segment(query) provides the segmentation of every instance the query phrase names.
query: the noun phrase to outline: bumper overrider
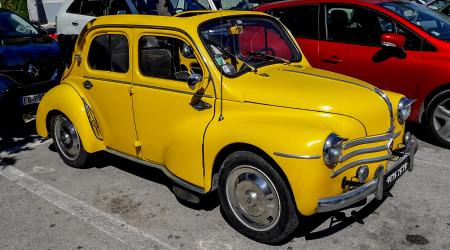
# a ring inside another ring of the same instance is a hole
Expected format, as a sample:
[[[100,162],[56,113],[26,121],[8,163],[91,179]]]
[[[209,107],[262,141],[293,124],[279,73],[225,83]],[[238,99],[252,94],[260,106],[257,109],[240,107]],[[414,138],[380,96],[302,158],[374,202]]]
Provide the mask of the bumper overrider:
[[[338,210],[348,207],[362,200],[372,194],[374,194],[376,199],[380,200],[383,199],[384,194],[384,190],[393,185],[407,170],[412,172],[414,164],[414,156],[418,149],[417,139],[408,133],[405,137],[406,146],[403,149],[396,152],[394,155],[400,157],[388,165],[387,171],[384,171],[384,167],[380,165],[375,172],[375,178],[371,181],[363,185],[337,196],[330,197],[319,199],[316,212],[326,212]]]

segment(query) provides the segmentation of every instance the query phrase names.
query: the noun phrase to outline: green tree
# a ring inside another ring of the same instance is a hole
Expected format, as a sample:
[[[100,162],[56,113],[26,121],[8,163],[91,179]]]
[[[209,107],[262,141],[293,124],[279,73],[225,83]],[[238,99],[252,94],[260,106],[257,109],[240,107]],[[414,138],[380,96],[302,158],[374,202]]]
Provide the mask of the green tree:
[[[0,1],[2,8],[4,8],[8,9],[17,13],[21,16],[27,19],[29,19],[28,11],[27,6],[27,0],[0,0]]]

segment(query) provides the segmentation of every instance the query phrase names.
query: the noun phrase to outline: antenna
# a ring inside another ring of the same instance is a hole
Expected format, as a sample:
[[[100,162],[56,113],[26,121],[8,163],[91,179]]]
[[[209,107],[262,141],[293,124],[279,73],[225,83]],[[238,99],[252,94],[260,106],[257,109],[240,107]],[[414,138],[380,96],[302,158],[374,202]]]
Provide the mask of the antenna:
[[[220,121],[224,120],[223,111],[223,65],[221,65],[220,72],[220,94],[221,92],[220,101],[220,115],[218,120]],[[222,11],[220,9],[220,26],[222,29],[223,23]],[[223,38],[221,34],[220,37],[220,46],[223,46]]]

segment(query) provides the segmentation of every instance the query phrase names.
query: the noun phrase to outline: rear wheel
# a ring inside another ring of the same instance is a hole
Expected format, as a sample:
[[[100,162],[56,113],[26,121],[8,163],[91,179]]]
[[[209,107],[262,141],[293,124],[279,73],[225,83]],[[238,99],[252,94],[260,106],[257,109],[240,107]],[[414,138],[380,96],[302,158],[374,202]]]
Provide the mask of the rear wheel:
[[[235,229],[250,238],[263,243],[273,244],[285,241],[294,231],[298,226],[299,221],[294,203],[289,190],[284,181],[271,165],[262,158],[254,153],[246,151],[237,151],[229,156],[225,161],[220,172],[219,183],[219,196],[222,208],[225,214]]]
[[[436,141],[450,148],[450,91],[447,91],[433,98],[428,107],[426,116],[427,118],[427,126],[431,136]]]
[[[77,131],[75,127],[69,119],[65,115],[60,114],[52,117],[51,124],[51,130],[54,144],[56,148],[58,153],[62,159],[67,165],[78,168],[83,168],[88,158],[88,154],[83,147],[81,140]]]

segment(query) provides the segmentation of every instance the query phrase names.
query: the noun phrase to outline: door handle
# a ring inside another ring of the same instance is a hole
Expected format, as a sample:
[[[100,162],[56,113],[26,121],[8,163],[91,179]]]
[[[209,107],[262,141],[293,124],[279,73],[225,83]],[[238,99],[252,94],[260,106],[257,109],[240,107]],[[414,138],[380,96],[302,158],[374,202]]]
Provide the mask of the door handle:
[[[72,24],[74,26],[78,26],[78,22],[77,21],[73,21]]]
[[[84,88],[88,89],[88,90],[92,88],[93,86],[93,84],[89,81],[85,81],[83,84]]]
[[[333,56],[323,59],[323,62],[334,64],[337,64],[342,62],[343,60],[336,56]]]

